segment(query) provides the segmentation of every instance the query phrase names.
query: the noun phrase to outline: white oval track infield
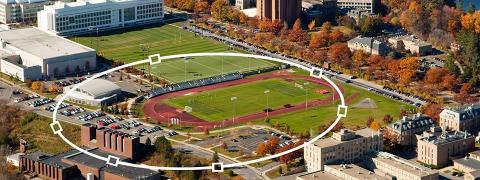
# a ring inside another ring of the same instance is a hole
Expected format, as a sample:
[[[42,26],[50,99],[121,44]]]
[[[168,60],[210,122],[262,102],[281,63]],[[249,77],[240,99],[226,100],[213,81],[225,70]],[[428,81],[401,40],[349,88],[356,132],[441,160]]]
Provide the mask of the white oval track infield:
[[[177,59],[185,57],[217,56],[243,57],[261,59],[287,64],[310,72],[310,76],[323,79],[329,83],[333,87],[340,97],[340,105],[338,106],[337,117],[333,124],[328,127],[328,129],[309,141],[301,145],[286,151],[276,154],[261,158],[238,163],[226,164],[219,163],[222,169],[227,168],[239,167],[250,164],[268,160],[282,156],[301,149],[323,137],[335,127],[342,118],[346,117],[347,113],[347,107],[343,95],[338,86],[325,76],[323,74],[323,70],[318,68],[311,67],[307,67],[303,65],[288,61],[266,56],[248,54],[234,53],[194,53],[190,54],[183,54],[166,56],[154,55],[150,56],[149,59],[134,62],[113,68],[100,73],[96,74],[82,82],[78,84],[64,94],[56,104],[53,114],[53,122],[51,126],[54,133],[61,137],[66,143],[77,150],[90,156],[109,163],[109,158],[116,158],[112,156],[106,157],[100,156],[83,149],[75,145],[62,134],[62,129],[58,120],[57,119],[57,112],[60,105],[71,93],[81,86],[92,80],[112,72],[129,67],[144,64],[142,63],[159,64],[162,60],[173,59]],[[138,164],[134,164],[126,162],[119,161],[113,165],[120,165],[139,168],[144,168],[154,170],[214,170],[213,166],[193,167],[161,167]]]

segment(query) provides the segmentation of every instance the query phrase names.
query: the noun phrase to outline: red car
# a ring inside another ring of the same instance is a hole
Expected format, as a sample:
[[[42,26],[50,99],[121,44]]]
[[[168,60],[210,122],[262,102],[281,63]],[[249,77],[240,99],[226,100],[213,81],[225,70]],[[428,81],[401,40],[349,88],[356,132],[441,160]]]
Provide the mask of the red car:
[[[120,126],[113,124],[115,125],[111,125],[110,128],[113,129],[120,129]]]

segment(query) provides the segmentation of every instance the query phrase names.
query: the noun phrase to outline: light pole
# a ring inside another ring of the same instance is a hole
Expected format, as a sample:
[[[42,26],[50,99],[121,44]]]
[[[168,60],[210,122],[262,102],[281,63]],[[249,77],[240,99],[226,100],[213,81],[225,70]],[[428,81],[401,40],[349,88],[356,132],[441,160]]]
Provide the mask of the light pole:
[[[305,111],[308,111],[308,92],[307,85],[309,85],[309,82],[304,82],[306,83],[303,83],[305,91]]]
[[[231,100],[233,108],[233,117],[232,118],[233,122],[233,126],[235,126],[235,120],[236,106],[235,102],[237,99],[237,97],[231,97]]]
[[[187,82],[187,66],[188,60],[185,56],[184,61],[184,70],[185,82]]]
[[[268,89],[264,91],[264,93],[266,96],[266,103],[267,101],[266,105],[266,109],[267,119],[269,116],[269,98],[268,94],[270,93],[270,89],[269,91]]]

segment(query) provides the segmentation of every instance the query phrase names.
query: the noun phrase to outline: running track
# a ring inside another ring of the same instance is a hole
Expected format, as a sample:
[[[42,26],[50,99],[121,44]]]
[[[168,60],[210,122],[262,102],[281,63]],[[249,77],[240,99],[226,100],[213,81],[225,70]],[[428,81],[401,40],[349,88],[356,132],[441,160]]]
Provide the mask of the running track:
[[[232,86],[243,84],[256,81],[274,78],[293,79],[303,79],[312,83],[320,84],[332,88],[330,84],[324,80],[323,80],[309,76],[299,75],[293,75],[283,71],[277,72],[250,77],[237,80],[220,83],[212,85],[199,87],[165,94],[149,100],[145,103],[143,110],[145,115],[159,122],[168,123],[170,118],[177,118],[181,120],[180,125],[193,126],[197,127],[197,130],[201,130],[205,128],[214,128],[231,125],[234,123],[232,118],[217,122],[209,122],[187,113],[177,112],[177,108],[162,103],[167,99],[192,93],[196,93]],[[269,112],[269,116],[274,116],[305,109],[305,103],[299,103],[301,104],[296,104],[289,108],[282,107]],[[266,113],[262,111],[255,113],[236,117],[235,120],[235,124],[246,122],[253,120],[262,119],[266,117]],[[314,100],[308,102],[308,107],[314,107],[323,105],[332,104],[333,95],[337,101],[339,98],[338,92],[335,92],[326,98]],[[356,98],[359,94],[354,94],[346,99],[346,103],[347,103]],[[339,86],[340,90],[344,93],[344,88]]]

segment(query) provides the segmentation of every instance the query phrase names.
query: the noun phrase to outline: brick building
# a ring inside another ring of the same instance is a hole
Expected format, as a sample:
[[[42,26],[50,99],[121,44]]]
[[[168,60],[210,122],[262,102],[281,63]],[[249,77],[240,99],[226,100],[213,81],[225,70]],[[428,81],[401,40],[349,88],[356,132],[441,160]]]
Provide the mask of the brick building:
[[[298,18],[300,18],[302,11],[302,0],[257,0],[257,17],[262,20],[268,19],[271,20],[279,20],[287,23],[291,27]]]
[[[140,168],[134,168],[121,165],[115,166],[107,165],[105,161],[97,159],[75,149],[74,149],[55,155],[45,153],[38,151],[21,156],[19,164],[19,169],[33,176],[38,176],[44,179],[56,180],[71,179],[88,179],[89,176],[94,180],[110,179],[115,180],[142,179],[150,180],[157,179],[167,179],[156,171]],[[113,156],[118,157],[120,161],[135,163],[135,160],[139,159],[144,152],[144,144],[139,143],[139,138],[110,129],[106,128],[99,128],[90,124],[86,124],[81,127],[81,141],[83,149],[97,155],[104,157]]]
[[[82,145],[93,148],[97,147],[100,149],[117,155],[124,156],[133,160],[134,161],[138,159],[143,154],[142,150],[145,149],[141,147],[144,145],[140,143],[140,137],[134,136],[118,131],[103,127],[98,128],[94,125],[87,123],[81,127],[81,141]]]

